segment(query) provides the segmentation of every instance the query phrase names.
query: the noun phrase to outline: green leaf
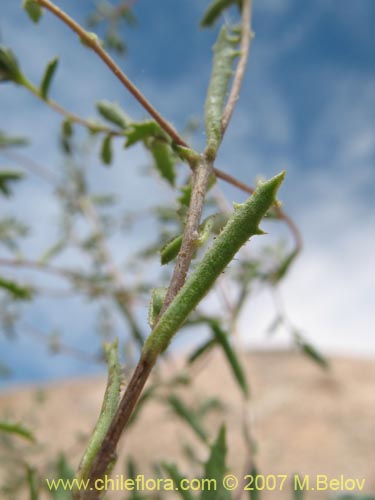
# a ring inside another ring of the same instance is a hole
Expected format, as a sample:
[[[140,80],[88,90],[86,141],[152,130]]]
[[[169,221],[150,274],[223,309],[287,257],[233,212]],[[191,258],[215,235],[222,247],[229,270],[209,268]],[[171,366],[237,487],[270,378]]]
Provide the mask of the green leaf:
[[[13,296],[13,298],[20,300],[31,300],[33,295],[33,291],[30,287],[22,286],[17,283],[13,281],[8,280],[4,278],[0,277],[0,288],[3,288]]]
[[[216,339],[210,339],[194,350],[193,353],[189,356],[188,360],[188,364],[191,364],[201,357],[205,353],[210,351],[217,343]]]
[[[0,420],[0,432],[1,432],[18,435],[30,441],[34,442],[35,438],[31,431],[26,428],[22,424],[8,421]]]
[[[113,156],[112,151],[112,134],[107,134],[104,138],[102,143],[101,152],[101,158],[104,164],[107,165],[111,165]]]
[[[223,478],[227,472],[226,461],[227,446],[226,445],[226,432],[224,424],[220,429],[216,439],[210,448],[210,455],[205,465],[205,469],[204,478],[215,479],[217,486],[215,489],[205,490],[201,491],[200,500],[231,500],[231,495],[230,491],[226,490],[223,485]]]
[[[123,129],[125,129],[128,125],[129,120],[128,118],[117,103],[113,103],[108,101],[99,101],[96,106],[99,113],[103,118],[112,123]]]
[[[71,141],[73,134],[73,128],[72,123],[70,119],[66,118],[62,123],[61,127],[60,140],[60,144],[62,148],[63,151],[68,155],[72,153],[72,141]]]
[[[213,49],[214,53],[213,66],[205,106],[205,121],[207,141],[207,154],[210,159],[214,159],[222,138],[221,122],[224,105],[232,73],[233,62],[239,53],[235,48],[238,44],[239,38],[229,34],[225,25],[221,30]]]
[[[242,3],[237,0],[214,0],[209,6],[205,12],[201,21],[200,24],[202,27],[206,27],[213,26],[225,9],[229,7],[234,4],[240,5]]]
[[[162,140],[154,139],[151,143],[149,147],[152,155],[155,161],[157,169],[162,177],[173,187],[175,183],[176,174],[174,168],[175,161],[172,150],[169,144]]]
[[[249,489],[249,500],[260,500],[261,498],[261,494],[259,489],[257,488],[256,483],[254,483],[253,481],[252,486],[255,489]],[[249,474],[250,475],[255,479],[258,474],[258,471],[256,467],[254,466],[253,466],[250,471]]]
[[[19,67],[18,62],[12,51],[4,46],[0,45],[0,82],[5,81],[12,81],[18,84],[22,85],[24,82],[24,78]]]
[[[78,474],[79,479],[86,479],[98,451],[105,437],[119,404],[120,396],[120,390],[122,381],[121,368],[118,359],[118,340],[116,339],[112,344],[108,343],[104,344],[104,352],[108,367],[108,376],[106,389],[99,418],[80,463]]]
[[[40,258],[39,261],[42,264],[46,264],[51,261],[51,260],[62,252],[66,247],[67,242],[66,239],[62,239],[56,243],[46,250]]]
[[[177,257],[179,251],[181,247],[183,236],[182,234],[174,237],[167,242],[160,250],[161,260],[162,265],[166,264],[170,262]],[[205,243],[212,232],[214,228],[215,224],[215,219],[216,215],[211,215],[206,218],[199,227],[198,233],[198,237],[196,241],[196,246],[197,248],[201,247]]]
[[[285,277],[295,259],[299,253],[299,250],[295,250],[289,254],[281,263],[277,270],[272,273],[271,278],[272,282],[274,283],[278,283],[281,279]]]
[[[172,479],[175,486],[179,494],[183,500],[194,500],[195,497],[191,494],[189,490],[182,489],[179,487],[181,483],[186,477],[179,470],[176,464],[163,462],[161,465],[163,469],[167,472],[168,476]]]
[[[28,145],[29,141],[25,138],[21,137],[10,137],[6,135],[1,131],[0,132],[0,149],[4,149],[8,147],[19,146],[23,146]]]
[[[172,394],[166,399],[171,407],[178,416],[187,423],[194,432],[203,442],[207,443],[207,435],[201,423],[199,418],[194,411],[189,408],[178,396]]]
[[[125,143],[125,149],[141,141],[145,141],[150,138],[164,138],[166,137],[164,133],[160,127],[156,122],[152,120],[141,122],[135,122],[131,123],[125,133],[127,139]]]
[[[315,348],[314,346],[307,342],[299,332],[295,331],[293,334],[294,339],[297,345],[306,356],[316,363],[321,367],[325,369],[329,369],[329,363],[326,357]]]
[[[222,348],[226,356],[233,373],[245,397],[248,397],[249,391],[245,373],[237,356],[235,352],[230,344],[228,339],[228,335],[222,329],[218,320],[211,320],[210,323],[211,329],[217,342]]]
[[[27,482],[29,491],[29,500],[39,500],[39,483],[36,469],[28,465],[26,465],[27,472],[26,477]]]
[[[49,90],[55,73],[58,65],[58,58],[56,57],[53,59],[48,63],[44,74],[40,85],[40,94],[43,99],[47,99],[48,97]]]
[[[248,240],[252,235],[265,234],[259,229],[259,224],[269,207],[274,203],[277,192],[285,176],[285,171],[266,182],[258,185],[252,196],[244,203],[237,206],[223,229],[206,252],[197,266],[162,316],[143,346],[142,355],[150,359],[156,359],[160,353],[164,351],[177,331],[186,320],[191,312],[208,292],[222,272],[232,260],[238,251]]]
[[[21,180],[24,176],[22,172],[14,171],[12,171],[0,170],[0,192],[2,192],[5,196],[9,196],[11,195],[11,191],[9,185],[12,182]]]
[[[160,250],[161,262],[162,266],[170,262],[177,257],[179,251],[182,243],[182,238],[183,238],[182,234],[181,234],[177,236],[168,241]]]
[[[22,5],[24,9],[27,13],[32,21],[36,24],[40,19],[43,13],[43,10],[41,6],[34,0],[23,0],[23,4]]]
[[[158,317],[162,307],[166,294],[167,289],[163,287],[159,287],[154,289],[153,288],[151,295],[151,299],[149,307],[149,311],[148,320],[150,327],[153,328],[157,318]]]

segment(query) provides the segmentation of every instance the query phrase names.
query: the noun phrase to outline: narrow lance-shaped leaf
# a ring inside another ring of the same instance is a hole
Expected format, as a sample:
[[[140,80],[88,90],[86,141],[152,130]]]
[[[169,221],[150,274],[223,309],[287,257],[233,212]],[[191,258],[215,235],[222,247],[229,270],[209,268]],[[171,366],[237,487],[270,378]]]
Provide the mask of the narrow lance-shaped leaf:
[[[294,338],[297,345],[306,356],[316,363],[321,367],[325,369],[329,369],[329,365],[328,361],[323,354],[318,351],[315,347],[305,340],[299,332],[294,332]]]
[[[24,438],[30,441],[35,441],[35,439],[31,431],[19,423],[8,421],[1,420],[0,423],[0,432],[8,433],[10,434],[14,434]]]
[[[163,469],[167,472],[168,476],[172,479],[175,486],[179,494],[183,500],[194,500],[195,498],[190,491],[184,488],[180,488],[181,481],[187,478],[179,470],[176,464],[172,463],[166,463],[164,462],[161,464]]]
[[[237,205],[227,224],[204,255],[194,271],[171,303],[146,341],[143,350],[143,356],[155,359],[168,345],[173,336],[191,312],[208,292],[217,279],[231,261],[237,252],[247,241],[251,236],[264,233],[259,229],[259,223],[269,208],[275,201],[276,194],[286,174],[283,172],[270,180],[259,185],[251,197],[243,204]]]
[[[240,4],[239,0],[214,0],[208,7],[204,14],[200,24],[202,27],[206,27],[211,26],[216,22],[225,9],[236,3]]]
[[[120,367],[118,359],[118,342],[117,340],[110,344],[104,344],[105,354],[108,366],[108,374],[107,385],[101,410],[100,415],[94,430],[80,464],[78,473],[79,479],[86,479],[91,467],[91,465],[99,449],[118,407],[120,395],[120,388],[122,380]]]
[[[207,489],[202,491],[200,498],[202,500],[231,500],[231,492],[223,487],[223,479],[227,470],[226,463],[227,446],[226,445],[226,431],[225,426],[222,426],[215,441],[211,447],[210,455],[205,465],[205,473],[203,477],[216,480],[216,488]]]
[[[8,136],[1,131],[0,132],[0,149],[17,146],[23,146],[27,145],[29,141],[26,138],[22,137],[14,137]],[[1,80],[1,67],[0,69],[0,82]]]
[[[14,281],[13,281],[0,277],[0,288],[3,288],[13,296],[13,298],[21,300],[30,300],[33,294],[33,290],[29,287],[20,285]]]
[[[235,377],[243,393],[246,398],[248,395],[248,386],[245,374],[236,354],[229,342],[227,334],[222,329],[218,321],[216,320],[211,320],[210,325],[215,338],[217,342],[222,348],[226,356]]]
[[[112,150],[112,136],[111,134],[107,134],[104,138],[102,143],[101,152],[101,158],[104,164],[109,166],[112,162],[113,155]]]
[[[204,442],[207,442],[207,436],[206,432],[203,427],[199,418],[194,411],[187,406],[180,398],[173,394],[172,394],[166,399],[176,414],[186,422],[200,439]]]
[[[216,339],[210,339],[195,349],[188,359],[188,363],[191,364],[194,362],[204,354],[208,352],[216,345],[217,345]]]
[[[128,118],[117,103],[112,103],[108,101],[99,101],[96,106],[99,113],[103,118],[112,123],[123,129],[128,126]]]
[[[234,47],[238,45],[239,37],[229,34],[225,25],[221,30],[213,49],[214,51],[213,67],[205,105],[205,123],[207,139],[207,146],[206,153],[210,158],[214,159],[222,138],[221,122],[224,105],[227,92],[232,73],[233,62],[235,58],[240,53]]]
[[[40,87],[40,94],[43,99],[47,99],[48,97],[49,90],[56,70],[58,65],[58,59],[57,57],[53,59],[48,63],[41,82]]]
[[[39,489],[37,472],[35,468],[28,465],[26,465],[26,479],[28,487],[29,493],[29,497],[28,495],[29,500],[39,500]]]

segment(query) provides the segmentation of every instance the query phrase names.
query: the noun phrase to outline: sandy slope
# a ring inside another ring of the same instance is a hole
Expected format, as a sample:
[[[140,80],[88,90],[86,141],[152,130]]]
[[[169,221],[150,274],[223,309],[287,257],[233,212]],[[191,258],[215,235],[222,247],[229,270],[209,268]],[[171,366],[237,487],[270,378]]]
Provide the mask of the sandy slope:
[[[375,366],[374,361],[334,358],[330,372],[324,372],[299,354],[288,352],[270,353],[260,352],[248,354],[243,358],[252,388],[252,399],[250,409],[252,432],[258,444],[257,462],[259,471],[265,474],[287,474],[288,479],[283,491],[265,493],[261,499],[281,499],[292,498],[288,489],[294,473],[309,474],[312,482],[319,473],[331,478],[365,479],[365,492],[375,492],[374,466],[375,462]],[[44,386],[42,390],[34,387],[20,389],[0,395],[0,415],[14,417],[25,422],[34,429],[40,444],[39,452],[30,454],[30,460],[40,467],[59,450],[66,452],[75,464],[78,460],[83,444],[79,442],[94,423],[101,400],[105,383],[102,379],[77,379]],[[196,453],[204,458],[204,450],[190,430],[175,419],[167,408],[155,402],[151,404],[123,441],[121,448],[129,450],[138,462],[140,473],[151,474],[149,464],[160,459],[177,459],[183,470],[191,473],[194,478],[194,472],[183,458],[181,448],[184,442],[193,442]],[[226,413],[211,413],[205,422],[213,437],[224,419],[229,429],[229,463],[234,474],[242,476],[246,454],[241,429],[241,421],[244,409],[239,392],[221,355],[215,354],[197,373],[193,388],[185,388],[179,392],[187,402],[218,395],[226,404]],[[327,493],[314,491],[306,496],[307,500],[327,498]],[[126,453],[122,452],[119,473]],[[111,498],[125,498],[123,494]],[[181,371],[178,362],[175,369]]]

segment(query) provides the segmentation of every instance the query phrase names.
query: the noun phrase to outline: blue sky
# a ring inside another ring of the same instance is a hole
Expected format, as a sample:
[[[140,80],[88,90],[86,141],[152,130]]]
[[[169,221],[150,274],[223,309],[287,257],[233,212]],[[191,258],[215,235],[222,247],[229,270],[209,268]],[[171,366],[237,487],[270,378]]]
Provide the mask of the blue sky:
[[[285,168],[288,174],[280,195],[286,209],[296,220],[303,234],[306,249],[282,287],[284,300],[295,323],[303,327],[310,340],[326,352],[375,356],[375,342],[370,326],[372,317],[370,264],[374,264],[371,249],[373,245],[374,145],[375,74],[374,5],[373,0],[307,0],[254,0],[253,29],[255,33],[246,77],[240,100],[217,161],[218,167],[252,185],[259,174],[268,177]],[[139,24],[123,31],[130,52],[125,59],[117,59],[123,69],[160,111],[181,131],[190,117],[201,118],[211,63],[211,50],[217,30],[201,30],[196,27],[208,1],[190,0],[138,0],[134,9]],[[52,98],[83,116],[95,116],[95,101],[103,99],[119,102],[125,111],[137,119],[146,115],[95,56],[77,42],[76,37],[57,20],[46,14],[39,25],[32,25],[15,0],[3,0],[0,24],[1,42],[13,49],[30,79],[38,83],[48,60],[59,53],[60,63],[52,91]],[[0,129],[30,138],[32,142],[26,153],[56,171],[61,163],[56,137],[61,121],[59,116],[21,89],[3,83],[0,87]],[[161,201],[170,195],[167,188],[137,175],[135,165],[143,165],[147,159],[141,150],[122,151],[119,147],[112,170],[104,170],[95,160],[90,168],[93,185],[120,192],[126,185],[127,205],[135,208]],[[51,357],[33,339],[21,337],[11,342],[0,335],[1,353],[13,369],[15,381],[41,380],[96,371],[92,366],[64,357]],[[51,188],[31,176],[17,190],[17,196],[10,202],[0,199],[0,213],[16,212],[37,225],[35,235],[28,241],[30,256],[36,256],[53,234],[58,214]],[[87,336],[95,326],[88,305],[77,302],[65,305],[72,313],[67,316],[58,304],[43,301],[27,314],[27,321],[44,332],[59,324],[67,343],[89,350],[94,346]],[[282,332],[272,340],[264,339],[265,313],[270,304],[270,295],[264,292],[247,308],[240,321],[241,334],[248,346],[264,348],[287,345],[288,339]],[[57,3],[82,23],[90,9],[91,2],[63,0]],[[245,196],[233,188],[220,184],[230,201],[240,201]],[[112,242],[114,254],[123,259],[124,250],[121,242]],[[195,138],[195,147],[204,147],[204,134],[202,128]],[[9,160],[0,156],[0,166],[10,165]],[[235,21],[231,11],[225,18],[226,22]],[[136,236],[142,241],[144,232]]]

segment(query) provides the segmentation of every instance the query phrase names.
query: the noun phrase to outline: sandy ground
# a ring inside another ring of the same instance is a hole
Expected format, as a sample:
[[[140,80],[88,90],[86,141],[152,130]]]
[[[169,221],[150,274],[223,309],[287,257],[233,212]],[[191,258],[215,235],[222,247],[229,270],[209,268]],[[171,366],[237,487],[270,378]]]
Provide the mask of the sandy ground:
[[[242,432],[243,411],[248,411],[253,436],[257,444],[256,460],[258,471],[264,475],[287,475],[282,491],[264,491],[261,499],[293,499],[290,488],[294,474],[309,475],[311,488],[316,486],[316,478],[350,480],[346,485],[351,486],[353,480],[364,480],[363,493],[375,493],[375,361],[339,358],[331,359],[331,371],[325,372],[296,352],[259,352],[245,355],[243,361],[251,384],[252,396],[250,405],[246,408],[225,362],[219,352],[201,366],[195,377],[194,386],[179,390],[179,394],[188,404],[209,397],[221,397],[227,410],[210,414],[206,420],[206,426],[213,438],[223,420],[227,423],[230,472],[239,478],[243,477],[247,455]],[[28,424],[34,431],[38,441],[38,452],[27,455],[31,462],[42,468],[59,451],[67,453],[73,465],[77,464],[88,430],[94,425],[106,381],[92,378],[65,381],[40,387],[20,388],[0,395],[0,416],[14,418]],[[204,459],[206,451],[186,425],[178,421],[166,407],[156,402],[151,402],[121,443],[121,455],[116,472],[120,475],[128,450],[137,462],[140,473],[151,478],[150,464],[159,460],[177,461],[183,471],[196,478],[195,473],[180,451],[185,442],[192,443],[196,454]],[[304,498],[308,500],[334,498],[333,491],[309,491]],[[113,493],[109,498],[127,498]],[[177,361],[175,369],[178,373],[181,369]]]

